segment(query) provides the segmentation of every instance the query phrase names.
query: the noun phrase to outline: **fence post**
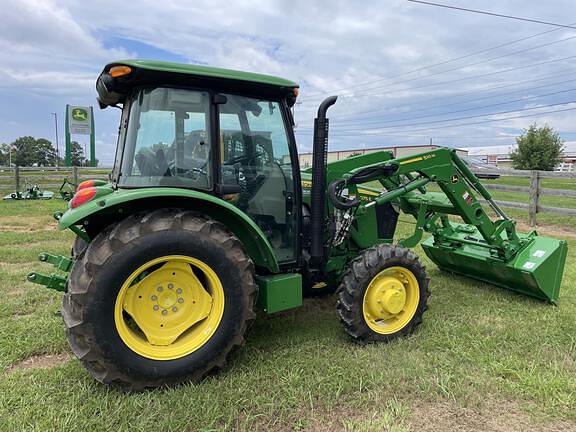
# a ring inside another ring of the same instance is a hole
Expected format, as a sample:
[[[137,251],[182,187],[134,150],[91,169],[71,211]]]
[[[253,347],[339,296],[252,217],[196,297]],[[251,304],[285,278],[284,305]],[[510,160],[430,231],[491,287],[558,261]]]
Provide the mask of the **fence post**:
[[[14,174],[15,180],[15,190],[17,193],[20,189],[20,168],[19,166],[15,166]]]
[[[537,222],[536,217],[536,213],[538,212],[539,196],[539,174],[537,170],[532,170],[531,172],[529,192],[529,224],[531,227],[535,226]]]
[[[77,166],[73,166],[72,168],[73,180],[74,185],[76,186],[79,184],[78,179],[78,168]]]

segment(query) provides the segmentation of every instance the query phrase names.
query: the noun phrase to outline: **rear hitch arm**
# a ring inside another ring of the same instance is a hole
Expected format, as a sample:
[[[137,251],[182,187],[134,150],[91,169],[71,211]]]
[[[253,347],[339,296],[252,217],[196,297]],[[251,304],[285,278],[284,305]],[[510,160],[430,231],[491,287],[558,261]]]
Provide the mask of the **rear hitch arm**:
[[[27,280],[30,282],[46,286],[46,287],[57,291],[66,292],[67,276],[59,275],[60,274],[45,275],[36,272],[32,272],[27,275]],[[74,262],[71,258],[58,255],[55,255],[44,252],[39,254],[38,259],[42,262],[46,262],[53,265],[58,271],[69,273],[70,272]]]

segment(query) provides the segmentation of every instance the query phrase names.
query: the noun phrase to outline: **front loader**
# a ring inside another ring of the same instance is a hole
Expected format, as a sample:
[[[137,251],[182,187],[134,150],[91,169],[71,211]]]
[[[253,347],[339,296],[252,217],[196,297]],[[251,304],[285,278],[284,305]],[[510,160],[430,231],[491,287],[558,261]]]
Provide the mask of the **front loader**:
[[[290,109],[297,99],[298,85],[282,78],[193,65],[131,60],[107,64],[96,83],[100,106],[122,109],[118,145],[111,182],[87,181],[79,184],[66,212],[55,214],[60,229],[71,229],[77,236],[70,257],[41,253],[40,260],[54,265],[58,271],[50,276],[30,272],[28,280],[64,292],[62,312],[70,348],[96,380],[134,390],[199,379],[222,367],[234,348],[243,344],[246,332],[258,309],[269,314],[300,306],[304,295],[337,292],[337,311],[345,331],[357,342],[386,342],[415,331],[428,305],[429,277],[412,248],[420,242],[427,256],[443,270],[468,276],[556,304],[567,251],[566,242],[531,234],[522,235],[454,151],[445,148],[396,160],[390,152],[377,152],[327,164],[328,128],[327,109],[337,101],[333,96],[321,103],[315,120],[312,169],[300,171]],[[394,234],[400,212],[415,218],[415,231],[403,239]],[[436,184],[440,192],[426,191],[429,184]]]

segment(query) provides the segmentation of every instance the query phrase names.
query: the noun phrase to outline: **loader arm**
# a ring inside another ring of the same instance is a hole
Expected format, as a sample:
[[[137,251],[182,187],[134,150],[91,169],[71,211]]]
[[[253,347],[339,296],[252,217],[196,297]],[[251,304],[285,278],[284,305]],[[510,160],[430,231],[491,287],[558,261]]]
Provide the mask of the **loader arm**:
[[[353,209],[357,218],[371,211],[373,207],[392,202],[397,204],[404,213],[412,215],[416,219],[415,232],[409,237],[398,241],[404,246],[413,247],[422,240],[424,231],[433,235],[422,244],[427,255],[442,269],[472,277],[553,302],[557,301],[566,255],[566,242],[539,236],[534,232],[524,235],[517,234],[515,224],[500,208],[486,189],[452,149],[439,149],[409,157],[388,160],[358,167],[350,170],[339,178],[331,182],[328,195],[337,212]],[[359,193],[357,185],[378,181],[384,190],[363,200],[355,198]],[[484,199],[496,214],[492,219],[479,199]],[[425,186],[434,182],[442,192],[427,192]],[[459,216],[465,224],[450,221],[449,215]],[[348,194],[348,198],[344,197],[343,190]]]

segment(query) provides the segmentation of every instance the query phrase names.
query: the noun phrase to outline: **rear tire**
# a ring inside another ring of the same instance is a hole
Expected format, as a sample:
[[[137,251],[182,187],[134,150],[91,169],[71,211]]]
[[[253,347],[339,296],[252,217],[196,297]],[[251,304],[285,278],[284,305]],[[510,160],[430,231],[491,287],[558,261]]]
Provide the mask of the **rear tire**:
[[[378,245],[365,250],[362,254],[352,261],[338,289],[338,297],[337,310],[344,329],[354,340],[361,343],[376,342],[387,342],[412,333],[422,321],[422,317],[427,308],[427,302],[429,295],[429,279],[417,256],[410,250],[397,245]]]
[[[80,237],[76,237],[73,244],[71,252],[71,256],[76,259],[77,258],[84,252],[88,245],[89,244],[85,240]]]
[[[103,383],[117,385],[127,390],[136,391],[190,380],[197,381],[223,366],[233,349],[243,344],[246,330],[255,317],[256,288],[253,277],[254,268],[239,240],[221,224],[192,212],[173,209],[164,209],[145,214],[133,215],[101,232],[74,264],[63,301],[63,314],[68,341],[72,350],[94,378]],[[166,342],[162,338],[177,335],[174,342]],[[190,321],[192,315],[200,318]],[[153,344],[149,342],[152,337],[156,337]],[[191,290],[191,295],[182,299]],[[179,334],[180,328],[187,328]]]

